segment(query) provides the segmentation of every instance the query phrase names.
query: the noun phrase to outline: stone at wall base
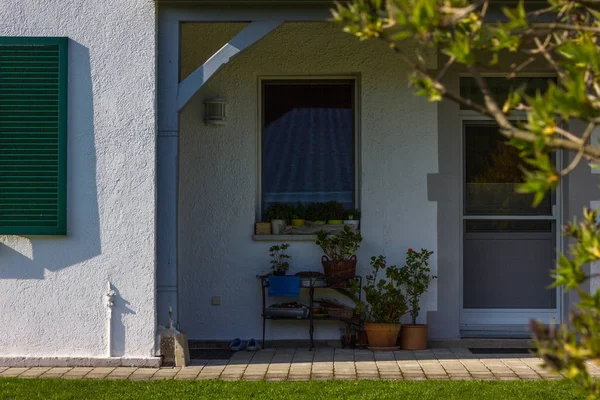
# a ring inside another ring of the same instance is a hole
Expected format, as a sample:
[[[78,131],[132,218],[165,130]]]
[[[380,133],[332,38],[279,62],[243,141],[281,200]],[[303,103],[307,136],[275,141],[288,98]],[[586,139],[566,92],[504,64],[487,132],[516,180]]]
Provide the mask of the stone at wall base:
[[[157,368],[161,366],[161,357],[156,357],[137,358],[133,357],[50,357],[38,356],[0,356],[0,367],[140,367]]]
[[[182,367],[190,365],[190,360],[187,334],[173,330],[165,330],[160,333],[160,349],[163,360],[162,366]]]

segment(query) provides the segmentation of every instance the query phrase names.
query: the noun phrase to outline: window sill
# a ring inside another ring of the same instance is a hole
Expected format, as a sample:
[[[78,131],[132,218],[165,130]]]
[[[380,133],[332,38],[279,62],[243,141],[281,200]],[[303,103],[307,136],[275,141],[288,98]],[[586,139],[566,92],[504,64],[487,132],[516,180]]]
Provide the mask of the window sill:
[[[270,234],[254,234],[252,237],[253,241],[266,242],[284,242],[297,241],[314,242],[318,239],[316,234],[280,234],[276,235]]]

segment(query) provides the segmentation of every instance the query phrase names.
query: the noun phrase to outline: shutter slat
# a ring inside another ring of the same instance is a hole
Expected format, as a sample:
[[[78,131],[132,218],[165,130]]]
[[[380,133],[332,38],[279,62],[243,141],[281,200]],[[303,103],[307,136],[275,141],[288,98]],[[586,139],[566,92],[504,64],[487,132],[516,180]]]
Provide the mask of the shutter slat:
[[[0,38],[0,234],[64,234],[66,222],[66,136],[67,40],[63,38],[24,38],[20,40]]]

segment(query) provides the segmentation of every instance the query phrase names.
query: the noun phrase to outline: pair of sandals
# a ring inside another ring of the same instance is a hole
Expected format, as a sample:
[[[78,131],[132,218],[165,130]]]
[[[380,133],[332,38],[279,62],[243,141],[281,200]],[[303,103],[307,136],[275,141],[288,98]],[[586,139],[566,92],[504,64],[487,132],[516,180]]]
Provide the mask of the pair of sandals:
[[[229,345],[229,349],[232,351],[240,351],[245,349],[248,351],[256,351],[260,349],[260,346],[256,340],[252,338],[248,340],[249,341],[245,343],[239,338],[235,338],[237,339],[232,340]]]

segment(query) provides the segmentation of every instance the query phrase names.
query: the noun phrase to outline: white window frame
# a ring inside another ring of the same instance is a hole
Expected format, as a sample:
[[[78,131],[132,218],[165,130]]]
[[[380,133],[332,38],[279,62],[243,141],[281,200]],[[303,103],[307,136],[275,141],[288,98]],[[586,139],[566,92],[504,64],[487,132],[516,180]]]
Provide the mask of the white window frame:
[[[468,123],[485,122],[496,123],[493,119],[471,110],[459,110],[460,119],[461,143],[459,156],[461,161],[459,210],[460,214],[460,244],[459,248],[460,258],[460,275],[459,284],[460,302],[460,329],[462,337],[469,337],[472,331],[474,336],[484,335],[486,331],[493,335],[510,335],[515,333],[530,336],[529,332],[522,330],[522,324],[515,325],[515,315],[520,314],[524,323],[530,318],[538,319],[546,323],[561,323],[563,318],[564,302],[564,294],[562,288],[556,288],[556,309],[465,309],[463,304],[464,286],[464,237],[465,221],[470,219],[483,220],[496,220],[500,219],[521,220],[553,220],[556,224],[556,232],[557,258],[563,252],[564,244],[561,228],[563,221],[563,190],[564,185],[560,185],[556,193],[556,203],[553,209],[552,216],[473,216],[465,215],[464,204],[464,184],[465,142],[464,129]],[[555,73],[522,73],[518,77],[556,77]],[[527,117],[525,112],[514,112],[507,118],[512,121],[522,120]],[[556,153],[557,168],[561,170],[563,163],[563,151],[559,149]],[[508,73],[485,73],[483,77],[506,77]],[[473,78],[472,74],[459,74],[459,78]]]
[[[350,80],[354,82],[354,103],[355,108],[354,123],[354,200],[356,209],[360,209],[361,145],[361,126],[360,121],[361,107],[360,74],[340,75],[272,75],[258,77],[257,94],[257,111],[256,118],[257,124],[256,128],[257,164],[257,175],[256,214],[256,221],[262,221],[262,206],[263,202],[262,195],[262,158],[263,116],[263,101],[262,88],[264,82],[273,81],[299,81],[304,80],[309,81]]]

